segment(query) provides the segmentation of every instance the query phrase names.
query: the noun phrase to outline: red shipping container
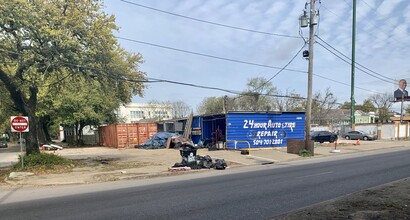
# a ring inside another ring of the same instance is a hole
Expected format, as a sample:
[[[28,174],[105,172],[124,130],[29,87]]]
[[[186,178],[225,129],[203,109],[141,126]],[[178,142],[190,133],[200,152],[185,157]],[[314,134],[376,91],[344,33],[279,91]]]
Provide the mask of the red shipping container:
[[[115,124],[104,126],[99,127],[99,135],[100,145],[103,146],[120,148],[127,147],[133,147],[136,145],[142,145],[146,141],[152,137],[158,130],[156,123],[129,123],[125,124]]]

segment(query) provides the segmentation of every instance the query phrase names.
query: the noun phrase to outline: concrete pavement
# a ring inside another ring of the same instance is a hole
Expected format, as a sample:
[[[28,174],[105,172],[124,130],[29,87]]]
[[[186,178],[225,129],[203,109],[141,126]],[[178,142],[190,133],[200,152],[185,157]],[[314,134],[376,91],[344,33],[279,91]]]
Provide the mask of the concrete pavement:
[[[122,149],[99,147],[90,147],[88,148],[64,148],[64,150],[52,152],[63,157],[82,161],[83,166],[75,167],[70,173],[53,174],[31,175],[9,179],[7,180],[7,184],[2,184],[3,187],[16,185],[25,186],[42,186],[76,184],[82,184],[122,180],[126,179],[147,178],[159,176],[165,176],[185,173],[206,172],[214,171],[205,169],[186,171],[169,171],[168,169],[174,164],[181,161],[181,157],[178,150],[172,149],[167,149],[147,150],[130,148]],[[410,147],[410,141],[360,141],[360,145],[355,145],[356,141],[340,140],[336,147],[341,153],[332,153],[331,150],[335,149],[335,145],[327,143],[321,144],[317,143],[315,149],[315,157],[304,158],[294,154],[287,154],[286,147],[282,148],[270,149],[252,150],[249,155],[243,155],[238,151],[225,150],[209,151],[206,149],[199,149],[197,154],[202,156],[209,155],[214,159],[222,158],[228,161],[228,166],[232,169],[237,167],[250,166],[255,166],[263,164],[278,164],[290,161],[312,159],[323,157],[329,157],[344,154],[353,154],[358,152],[373,151],[384,149],[406,147]],[[18,152],[0,152],[0,165],[13,163],[12,158],[15,158],[14,163],[17,162]]]
[[[3,167],[7,167],[11,166],[17,162],[19,158],[20,152],[20,146],[16,144],[9,143],[8,146],[8,148],[0,148],[0,168]]]

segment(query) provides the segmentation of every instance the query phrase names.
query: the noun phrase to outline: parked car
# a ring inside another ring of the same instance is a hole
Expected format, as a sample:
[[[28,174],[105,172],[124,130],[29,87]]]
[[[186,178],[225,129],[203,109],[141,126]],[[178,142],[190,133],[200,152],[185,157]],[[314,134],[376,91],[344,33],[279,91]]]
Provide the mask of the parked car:
[[[366,133],[362,131],[349,131],[343,135],[344,138],[348,140],[350,139],[355,140],[359,139],[362,140],[375,140],[377,139],[377,135],[373,135]]]
[[[332,143],[335,142],[338,138],[337,134],[333,133],[334,132],[324,131],[315,131],[311,132],[311,140],[315,140],[313,141],[322,143],[324,142],[328,142]]]
[[[1,140],[10,141],[9,135],[7,133],[3,133],[2,135],[1,133]]]
[[[7,148],[8,146],[7,141],[5,140],[0,140],[0,148]]]

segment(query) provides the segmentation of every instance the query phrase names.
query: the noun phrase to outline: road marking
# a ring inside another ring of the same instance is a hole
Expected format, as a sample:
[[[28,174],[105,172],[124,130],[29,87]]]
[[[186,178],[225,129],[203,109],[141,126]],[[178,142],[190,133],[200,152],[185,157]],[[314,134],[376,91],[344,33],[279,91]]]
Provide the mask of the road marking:
[[[333,173],[333,171],[328,171],[330,172],[326,172],[315,174],[305,176],[297,177],[298,178],[305,178],[319,176]]]

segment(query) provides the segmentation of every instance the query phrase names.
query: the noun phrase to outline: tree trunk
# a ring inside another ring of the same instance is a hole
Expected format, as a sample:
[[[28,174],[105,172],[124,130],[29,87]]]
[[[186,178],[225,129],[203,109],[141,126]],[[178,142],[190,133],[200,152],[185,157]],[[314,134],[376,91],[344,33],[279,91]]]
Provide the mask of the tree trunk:
[[[48,128],[50,120],[50,117],[48,116],[43,116],[39,118],[39,125],[38,136],[39,142],[40,144],[45,143],[47,143],[51,142],[51,139]]]
[[[38,123],[37,119],[35,115],[37,104],[37,95],[38,91],[37,87],[32,86],[29,90],[30,94],[30,98],[29,98],[28,102],[24,102],[24,110],[23,114],[26,114],[29,118],[29,131],[28,140],[26,140],[26,153],[29,155],[35,153],[39,153],[39,145],[37,133],[38,129]]]
[[[26,151],[27,155],[33,154],[39,152],[39,148],[37,134],[37,124],[35,114],[28,113],[30,114],[26,114],[29,118],[29,128],[28,137],[26,141]]]
[[[29,98],[25,95],[12,79],[7,75],[7,73],[0,69],[0,79],[4,84],[6,88],[11,94],[11,98],[23,116],[28,116],[29,120],[29,129],[28,136],[26,142],[26,152],[29,156],[29,154],[38,153],[39,151],[37,132],[37,125],[38,125],[35,114],[36,111],[37,101],[38,88],[32,85],[29,89]],[[16,75],[21,75],[24,69],[18,69]]]
[[[80,122],[78,125],[77,134],[77,146],[81,146],[84,145],[83,138],[83,132],[82,132],[84,127],[86,126],[84,125]]]

